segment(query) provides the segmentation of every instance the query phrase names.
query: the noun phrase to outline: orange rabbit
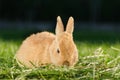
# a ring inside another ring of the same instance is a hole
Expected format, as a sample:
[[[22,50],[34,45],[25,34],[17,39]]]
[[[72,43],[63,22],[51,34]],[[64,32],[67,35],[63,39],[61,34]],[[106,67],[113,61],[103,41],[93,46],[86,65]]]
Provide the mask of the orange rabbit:
[[[66,29],[66,31],[64,31],[64,27],[61,19],[59,15],[57,18],[56,32],[55,30],[56,34],[56,35],[53,34],[49,32],[43,32],[35,34],[32,35],[25,40],[23,42],[16,54],[15,57],[19,65],[22,66],[29,67],[27,68],[39,67],[43,65],[50,64],[52,64],[56,66],[66,65],[69,66],[74,66],[78,60],[78,53],[77,48],[73,40],[73,35],[72,35],[74,28],[74,21],[73,17],[70,17],[67,24]]]

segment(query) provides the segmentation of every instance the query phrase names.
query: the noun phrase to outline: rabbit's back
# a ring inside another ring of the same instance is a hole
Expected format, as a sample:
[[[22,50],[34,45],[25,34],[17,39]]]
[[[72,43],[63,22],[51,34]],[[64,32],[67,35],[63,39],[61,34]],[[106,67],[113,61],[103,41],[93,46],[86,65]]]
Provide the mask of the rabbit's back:
[[[33,67],[33,65],[37,66],[37,67],[43,64],[50,63],[51,63],[50,58],[49,52],[49,48],[55,38],[55,35],[51,33],[47,32],[43,32],[35,34],[34,34],[29,37],[25,40],[23,42],[21,46],[16,55],[16,57],[17,61],[18,61],[23,64],[25,65],[23,66],[32,67]]]

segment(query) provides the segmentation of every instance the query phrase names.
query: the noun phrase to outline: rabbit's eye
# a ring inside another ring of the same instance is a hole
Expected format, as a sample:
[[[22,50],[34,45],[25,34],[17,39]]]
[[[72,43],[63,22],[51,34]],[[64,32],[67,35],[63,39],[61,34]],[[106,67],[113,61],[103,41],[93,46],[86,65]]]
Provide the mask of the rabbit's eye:
[[[61,50],[57,49],[57,53],[60,53],[60,51]]]

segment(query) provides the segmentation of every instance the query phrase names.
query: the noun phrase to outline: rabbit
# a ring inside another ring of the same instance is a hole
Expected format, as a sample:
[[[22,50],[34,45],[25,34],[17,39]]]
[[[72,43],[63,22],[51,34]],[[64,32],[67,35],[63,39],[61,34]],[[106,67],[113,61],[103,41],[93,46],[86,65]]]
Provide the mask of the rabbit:
[[[16,60],[20,67],[21,66],[27,67],[29,68],[38,67],[49,64],[52,64],[56,66],[62,66],[64,65],[69,66],[73,66],[77,63],[78,59],[78,51],[76,46],[73,40],[73,35],[72,35],[74,28],[74,21],[73,17],[69,17],[69,19],[67,23],[66,29],[64,32],[64,27],[61,19],[59,15],[57,18],[57,22],[56,27],[55,34],[51,33],[46,31],[34,34],[33,34],[29,37],[28,37],[24,40],[22,44],[15,55]]]

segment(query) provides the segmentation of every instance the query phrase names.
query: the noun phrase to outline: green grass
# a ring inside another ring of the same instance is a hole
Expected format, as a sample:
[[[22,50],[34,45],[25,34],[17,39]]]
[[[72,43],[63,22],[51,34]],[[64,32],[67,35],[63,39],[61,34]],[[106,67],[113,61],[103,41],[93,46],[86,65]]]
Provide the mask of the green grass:
[[[30,34],[27,34],[24,36],[21,35],[26,34],[23,32],[19,32],[15,34],[14,32],[7,32],[7,34],[4,30],[1,35],[0,44],[0,79],[10,79],[23,80],[30,79],[53,80],[120,80],[120,46],[119,37],[114,36],[114,34],[110,34],[109,36],[101,35],[101,37],[98,36],[98,34],[95,34],[95,35],[91,33],[91,34],[88,33],[84,34],[84,32],[77,35],[75,32],[75,42],[77,45],[77,46],[79,53],[79,62],[74,66],[76,67],[68,67],[64,66],[60,67],[57,67],[50,65],[38,68],[33,69],[21,68],[18,66],[14,58],[14,56],[22,41],[25,37],[26,36]],[[103,36],[105,39],[102,40]],[[22,38],[18,38],[21,37],[22,36]],[[5,35],[6,37],[3,36]],[[9,34],[10,33],[12,34]],[[82,35],[83,34],[85,35]],[[111,35],[113,36],[110,36]],[[113,38],[115,39],[112,39]]]

